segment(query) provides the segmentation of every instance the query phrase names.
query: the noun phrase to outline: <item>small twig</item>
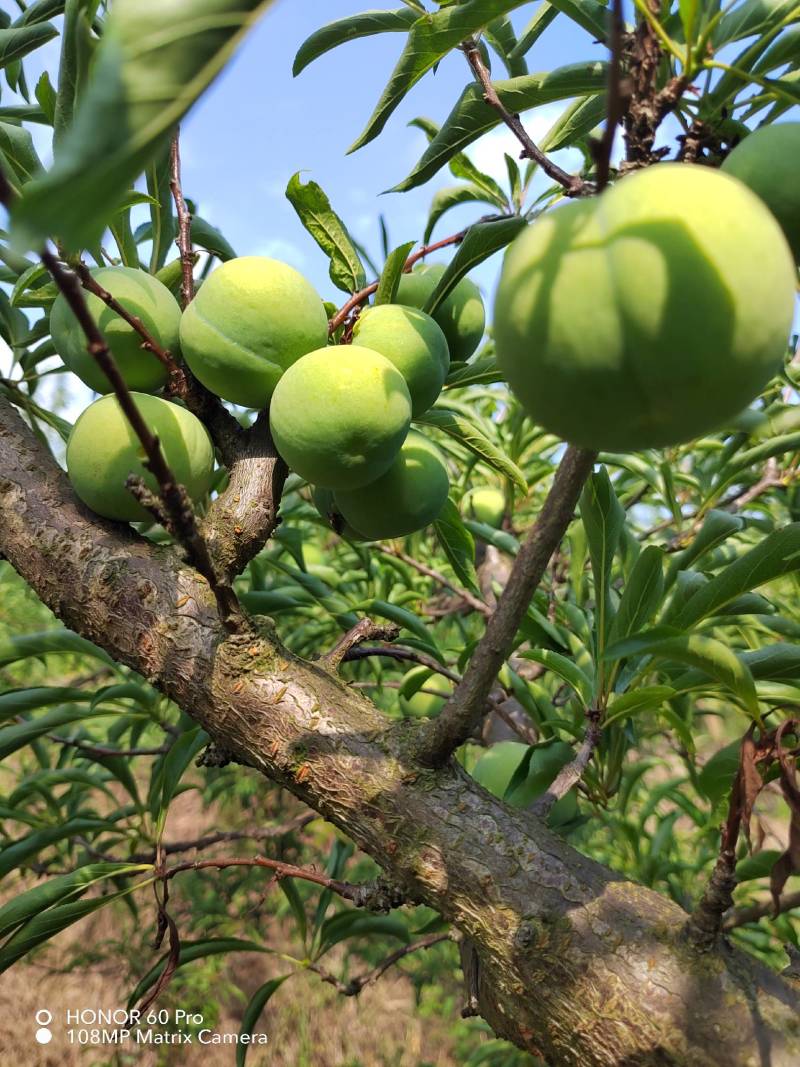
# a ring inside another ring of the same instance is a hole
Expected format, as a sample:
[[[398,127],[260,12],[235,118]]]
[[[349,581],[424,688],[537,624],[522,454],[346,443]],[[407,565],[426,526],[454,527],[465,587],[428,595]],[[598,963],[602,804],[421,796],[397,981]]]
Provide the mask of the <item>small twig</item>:
[[[775,917],[775,908],[771,899],[732,910],[727,913],[723,922],[723,931],[728,932],[743,925],[756,922],[765,917]],[[780,903],[779,914],[783,914],[796,908],[800,908],[800,890],[794,893],[782,895]]]
[[[478,597],[466,589],[454,583],[440,572],[415,559],[411,556],[397,549],[379,547],[379,551],[400,560],[420,573],[430,578],[438,584],[448,589],[460,598],[467,604],[475,610],[486,616],[492,615],[492,608]]]
[[[160,869],[156,874],[166,882],[182,872],[210,869],[222,870],[233,867],[257,867],[274,871],[277,879],[296,878],[318,885],[335,893],[343,899],[351,901],[357,907],[382,912],[401,906],[406,900],[401,893],[380,880],[368,883],[356,884],[330,878],[309,868],[301,867],[278,860],[258,856],[250,858],[241,857],[183,862],[172,867]]]
[[[364,288],[354,293],[332,318],[329,323],[329,333],[333,334],[346,321],[353,311],[365,302],[378,290],[379,281],[374,281]],[[410,272],[415,264],[429,254],[449,246],[459,244],[467,234],[469,226],[457,233],[422,247],[408,257],[403,268],[404,273]],[[482,222],[492,221],[502,216],[490,215],[478,220]]]
[[[369,640],[392,641],[399,636],[400,628],[393,624],[377,624],[370,619],[364,618],[348,631],[328,653],[321,657],[320,661],[331,670],[337,670],[342,661],[346,659],[349,653],[364,642]]]
[[[577,175],[570,175],[546,156],[531,139],[520,120],[519,115],[510,113],[502,102],[491,79],[491,74],[484,62],[476,40],[472,39],[464,42],[461,47],[477,82],[482,86],[485,102],[497,112],[504,123],[513,133],[522,146],[521,158],[527,158],[538,164],[546,174],[562,186],[569,197],[581,196],[594,191],[592,187]]]
[[[118,756],[129,758],[144,756],[156,756],[165,754],[171,746],[165,745],[148,748],[136,748],[120,749],[104,746],[93,745],[80,739],[72,739],[53,734],[46,734],[47,739],[64,746],[70,746],[87,755],[101,757],[111,757]]]
[[[596,163],[596,184],[598,193],[604,189],[609,180],[611,159],[617,127],[621,120],[623,108],[622,87],[622,64],[623,28],[622,0],[613,0],[611,9],[610,60],[608,78],[608,95],[606,125],[599,146]]]
[[[533,805],[532,812],[540,818],[545,819],[555,803],[562,798],[576,785],[581,781],[602,736],[601,711],[595,708],[587,709],[587,718],[588,722],[583,742],[574,759],[562,768],[547,790]]]
[[[170,186],[178,217],[178,233],[176,241],[180,254],[182,267],[181,303],[184,310],[194,297],[194,260],[191,237],[191,216],[184,198],[181,183],[180,134],[179,127],[175,132],[171,145],[170,156],[170,165],[171,169]]]
[[[315,812],[308,812],[284,825],[246,831],[222,831],[210,834],[195,840],[190,840],[162,843],[161,850],[165,856],[193,850],[200,851],[218,844],[239,841],[262,841],[275,840],[286,836],[301,829],[319,817]],[[137,863],[153,863],[156,855],[152,852],[140,853],[125,857],[126,862]]]
[[[516,557],[509,580],[475,650],[462,680],[436,720],[422,727],[418,755],[419,761],[431,766],[441,766],[457,748],[473,734],[482,720],[490,691],[498,672],[512,650],[516,634],[533,595],[572,519],[582,488],[592,469],[596,457],[595,453],[569,446],[562,459],[540,514]]]
[[[143,340],[142,348],[150,352],[171,372],[177,371],[178,367],[170,351],[162,347],[147,329],[139,317],[131,313],[102,286],[98,283],[87,266],[82,261],[77,261],[71,264],[81,283],[82,287],[96,296],[135,330]]]
[[[369,646],[367,647],[353,647],[348,650],[343,659],[348,662],[377,656],[393,659],[418,663],[456,684],[461,680],[459,675],[446,668],[433,657],[414,649],[391,646],[383,646],[377,647]]]
[[[436,944],[452,940],[451,933],[445,932],[426,936],[410,944],[403,946],[388,956],[369,972],[353,978],[349,982],[344,982],[316,963],[307,964],[307,969],[315,974],[324,982],[332,986],[341,994],[345,996],[358,996],[366,986],[376,981],[389,969],[403,959],[415,952],[428,949]]]

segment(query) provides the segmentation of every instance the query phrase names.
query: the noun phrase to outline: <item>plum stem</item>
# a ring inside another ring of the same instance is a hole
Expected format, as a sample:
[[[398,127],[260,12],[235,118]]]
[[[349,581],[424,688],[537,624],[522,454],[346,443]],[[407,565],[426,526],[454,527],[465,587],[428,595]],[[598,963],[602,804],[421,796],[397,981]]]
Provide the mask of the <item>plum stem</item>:
[[[178,220],[178,233],[176,241],[180,254],[182,269],[181,303],[184,310],[193,299],[195,294],[194,279],[194,259],[191,236],[191,216],[183,194],[181,180],[180,129],[177,128],[171,143],[170,156],[170,188],[176,208]]]

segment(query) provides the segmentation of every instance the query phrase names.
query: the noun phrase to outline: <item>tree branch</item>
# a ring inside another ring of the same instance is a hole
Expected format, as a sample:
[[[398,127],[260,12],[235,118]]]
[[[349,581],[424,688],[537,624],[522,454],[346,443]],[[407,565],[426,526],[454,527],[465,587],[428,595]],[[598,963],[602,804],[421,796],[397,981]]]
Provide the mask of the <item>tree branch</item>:
[[[582,488],[592,469],[596,457],[594,453],[568,446],[540,514],[515,559],[510,578],[460,683],[438,718],[429,725],[421,737],[417,756],[427,766],[442,766],[450,756],[478,727],[484,715],[487,699],[498,672],[512,650],[516,634],[534,593],[573,516]]]
[[[593,708],[587,711],[588,723],[584,739],[578,752],[573,760],[563,767],[545,793],[537,799],[532,808],[533,813],[541,818],[546,818],[555,803],[562,798],[581,780],[602,737],[601,712]]]
[[[314,973],[324,982],[331,985],[341,994],[345,996],[358,996],[365,987],[382,977],[384,973],[403,959],[415,952],[427,949],[439,943],[452,940],[451,933],[431,934],[394,951],[371,970],[346,982],[342,981],[315,962],[308,964],[306,969]]]
[[[170,152],[170,187],[176,208],[178,223],[178,233],[176,241],[180,254],[182,269],[181,303],[184,310],[194,297],[194,261],[191,237],[191,216],[183,195],[181,180],[180,131],[178,127],[172,140]]]
[[[545,173],[563,187],[567,196],[572,197],[587,195],[595,190],[577,175],[570,175],[546,156],[531,139],[520,120],[519,115],[510,113],[502,102],[491,79],[491,74],[484,62],[476,40],[470,39],[462,44],[461,48],[473,73],[476,80],[482,87],[485,102],[496,111],[505,125],[510,129],[522,146],[521,158],[527,158],[538,164]]]
[[[378,551],[400,560],[420,573],[430,578],[438,584],[448,589],[463,600],[468,605],[485,616],[492,615],[492,609],[487,603],[466,589],[454,583],[440,572],[415,559],[411,556],[397,549],[378,546]]]
[[[340,664],[360,645],[369,640],[394,641],[399,635],[401,629],[393,624],[378,624],[367,618],[363,618],[356,625],[346,632],[334,647],[319,660],[330,670],[337,670]]]
[[[611,159],[616,131],[623,113],[622,77],[623,23],[622,0],[612,0],[610,43],[610,59],[608,79],[608,98],[606,122],[603,135],[599,147],[596,163],[596,184],[598,193],[602,192],[609,180]]]
[[[62,621],[147,678],[195,719],[217,744],[284,787],[336,825],[377,862],[405,897],[432,907],[471,942],[480,965],[475,993],[479,1011],[496,1032],[529,1052],[536,1048],[552,1063],[576,1062],[583,1067],[648,1067],[693,1059],[744,1067],[767,1050],[772,1067],[796,1067],[800,1053],[796,1022],[800,998],[788,983],[740,951],[725,947],[695,966],[680,938],[687,915],[674,902],[644,887],[634,886],[576,851],[524,811],[510,809],[474,783],[454,761],[436,772],[422,767],[413,756],[415,722],[391,723],[362,695],[319,666],[298,660],[268,633],[228,635],[221,625],[210,590],[172,551],[144,542],[126,527],[99,520],[78,504],[63,474],[12,405],[0,399],[0,551]],[[686,1026],[686,1004],[692,1005],[691,1027]]]

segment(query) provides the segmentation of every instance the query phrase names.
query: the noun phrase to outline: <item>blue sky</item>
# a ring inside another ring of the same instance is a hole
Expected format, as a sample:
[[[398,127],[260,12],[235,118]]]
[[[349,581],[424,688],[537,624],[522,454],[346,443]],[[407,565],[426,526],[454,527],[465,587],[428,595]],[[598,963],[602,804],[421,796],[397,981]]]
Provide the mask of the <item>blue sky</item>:
[[[283,193],[289,179],[298,169],[321,185],[357,239],[377,255],[380,249],[378,215],[385,214],[392,244],[421,238],[433,190],[454,180],[446,171],[427,185],[410,193],[379,195],[405,176],[425,148],[424,134],[406,124],[420,114],[442,121],[471,77],[461,54],[447,56],[436,73],[426,75],[394,114],[382,136],[350,157],[345,153],[364,126],[403,47],[403,34],[386,34],[351,42],[317,60],[294,80],[290,69],[299,44],[322,24],[370,7],[398,7],[380,0],[327,0],[320,4],[301,0],[277,0],[245,41],[236,58],[185,121],[183,131],[184,183],[187,194],[197,199],[202,214],[222,229],[239,254],[268,254],[285,260],[302,270],[327,298],[337,299],[327,276],[327,261],[303,229]],[[564,63],[602,58],[604,50],[583,31],[561,18],[548,28],[528,57],[530,71],[549,70]],[[518,146],[508,132],[499,129],[473,148],[473,158],[500,178],[505,175],[503,151],[518,153]],[[489,210],[480,204],[457,209],[443,219],[435,233],[442,237]],[[564,106],[557,103],[528,114],[527,123],[534,135],[545,131]],[[478,280],[490,289],[497,269],[494,262],[481,272]],[[524,25],[536,7],[530,3],[514,14],[516,25]]]

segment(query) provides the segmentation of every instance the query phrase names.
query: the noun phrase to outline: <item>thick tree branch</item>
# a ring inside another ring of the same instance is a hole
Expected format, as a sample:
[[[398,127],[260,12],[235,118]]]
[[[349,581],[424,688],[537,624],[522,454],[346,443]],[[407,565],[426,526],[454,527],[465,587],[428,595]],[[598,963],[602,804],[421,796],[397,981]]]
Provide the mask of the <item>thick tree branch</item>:
[[[374,640],[385,641],[393,641],[399,636],[400,628],[393,624],[378,624],[368,618],[364,618],[342,636],[335,646],[319,660],[329,669],[337,670],[342,662],[355,650],[366,641]]]
[[[437,719],[431,723],[421,741],[417,757],[427,766],[442,766],[456,749],[474,733],[484,716],[487,699],[498,672],[513,649],[515,637],[533,595],[572,518],[582,489],[595,461],[596,454],[570,446],[566,450],[540,514],[516,557],[510,578],[460,683]]]
[[[567,196],[572,197],[586,195],[595,190],[576,175],[570,175],[546,156],[531,139],[517,114],[510,113],[500,99],[491,79],[491,74],[483,61],[477,41],[473,39],[465,42],[461,47],[476,80],[483,89],[485,102],[497,112],[503,122],[511,131],[522,146],[521,158],[526,158],[538,164],[545,173],[563,187]]]
[[[143,675],[188,712],[225,749],[285,787],[341,829],[381,865],[388,881],[409,898],[434,908],[472,943],[479,965],[475,994],[481,1012],[496,1032],[530,1051],[536,1048],[556,1067],[671,1067],[692,1062],[701,1067],[744,1067],[770,1059],[770,1067],[794,1067],[800,1055],[796,1022],[800,997],[784,980],[743,954],[725,947],[699,959],[681,939],[687,915],[671,901],[643,887],[632,885],[571,848],[525,811],[511,810],[476,785],[455,763],[433,772],[414,760],[414,722],[391,724],[363,697],[320,666],[299,661],[268,635],[228,635],[220,623],[209,587],[171,551],[144,542],[129,529],[98,520],[77,503],[62,473],[11,405],[0,400],[0,551],[64,622]]]

